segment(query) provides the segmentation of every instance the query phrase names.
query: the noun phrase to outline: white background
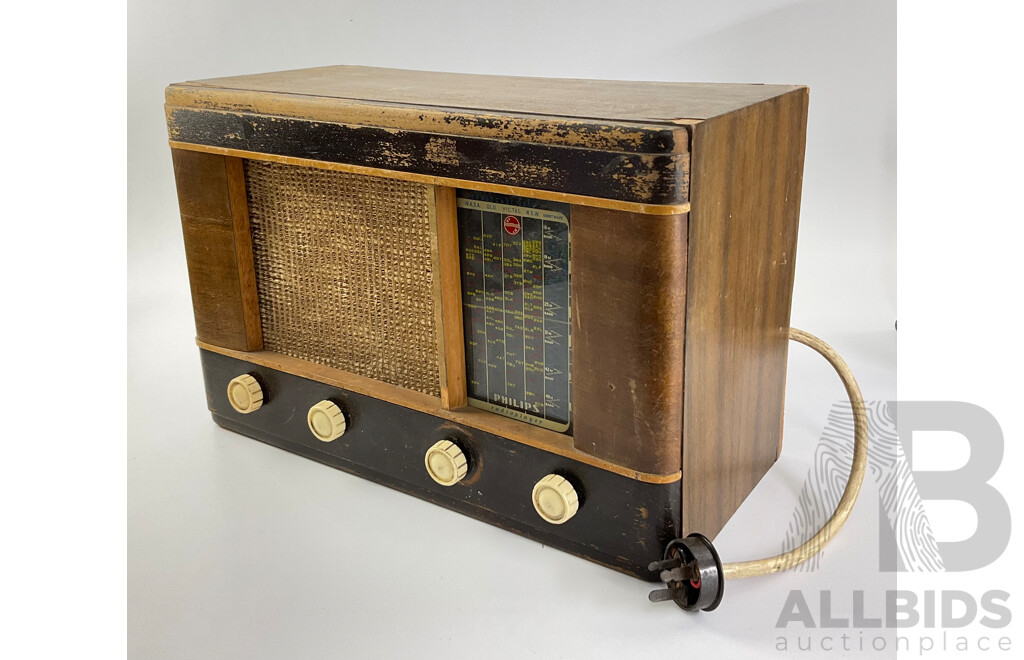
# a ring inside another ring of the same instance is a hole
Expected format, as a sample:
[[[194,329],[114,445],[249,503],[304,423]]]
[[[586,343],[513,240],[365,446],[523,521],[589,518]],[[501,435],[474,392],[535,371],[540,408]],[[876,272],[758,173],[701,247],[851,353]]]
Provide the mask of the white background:
[[[892,5],[875,2],[650,3],[628,7],[600,3],[414,4],[135,3],[129,7],[128,233],[128,537],[124,532],[124,311],[121,133],[124,17],[115,9],[67,7],[54,25],[55,8],[10,11],[15,34],[1,45],[17,101],[2,108],[6,126],[4,278],[7,309],[18,313],[4,331],[10,351],[4,401],[11,422],[0,487],[9,536],[1,552],[7,611],[4,654],[20,657],[110,657],[124,653],[125,586],[128,592],[128,651],[131,658],[427,657],[459,652],[481,657],[589,657],[708,652],[724,657],[776,656],[774,624],[788,589],[879,590],[893,585],[875,569],[877,512],[870,488],[819,570],[730,583],[723,607],[711,615],[685,616],[671,605],[646,603],[646,584],[219,429],[205,413],[162,112],[162,87],[171,81],[334,63],[351,63],[468,72],[634,79],[785,82],[810,84],[812,100],[793,323],[830,339],[856,370],[869,400],[895,397],[895,25]],[[994,483],[1018,511],[1022,489],[1012,480],[1020,459],[1018,317],[1021,140],[1013,129],[1020,50],[1014,19],[986,6],[928,3],[928,14],[908,10],[900,16],[900,398],[966,399],[989,408],[1003,424],[1008,452]],[[791,356],[784,455],[716,542],[727,561],[778,551],[828,408],[842,393],[827,367],[808,351],[795,346]],[[1000,563],[972,574],[900,577],[900,588],[1001,588],[1020,594],[1020,581],[1008,564],[1013,543]],[[438,560],[453,558],[459,570],[437,571]],[[953,539],[972,533],[968,525],[953,526]]]
[[[1019,155],[1024,148],[1020,125],[1020,64],[1024,59],[1019,31],[1021,12],[998,2],[947,5],[927,12],[900,9],[899,217],[899,397],[903,400],[955,400],[979,404],[992,413],[1002,426],[1005,449],[1002,466],[990,483],[1006,498],[1017,525],[1024,510],[1024,492],[1020,476],[1023,455],[1020,375],[1024,367],[1021,355],[1022,219],[1019,197],[1024,171]],[[948,631],[952,635],[985,636],[1011,638],[1016,656],[1024,647],[1019,620],[1024,586],[1020,569],[1020,533],[1015,533],[1000,560],[983,569],[966,573],[906,574],[899,576],[899,588],[916,591],[962,590],[977,595],[997,588],[1011,593],[1009,604],[1017,618],[1009,628],[993,630],[974,625],[963,631]],[[930,462],[937,469],[957,469],[967,458],[964,439],[952,434],[925,434],[915,440],[915,462]],[[960,503],[932,502],[929,515],[954,541],[971,536],[976,524],[976,513]],[[916,629],[913,634],[939,638],[942,631]],[[923,657],[975,657],[961,652]],[[992,650],[981,657],[1011,657]],[[908,657],[919,655],[913,645]]]

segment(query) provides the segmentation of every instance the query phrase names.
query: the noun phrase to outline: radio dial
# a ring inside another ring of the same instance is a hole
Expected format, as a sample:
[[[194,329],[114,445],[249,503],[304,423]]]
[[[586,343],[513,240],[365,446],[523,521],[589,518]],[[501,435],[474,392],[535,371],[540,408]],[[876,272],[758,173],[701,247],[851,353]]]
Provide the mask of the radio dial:
[[[427,451],[425,457],[425,465],[429,476],[437,483],[444,486],[451,486],[457,483],[468,473],[468,461],[464,453],[459,446],[450,440],[442,440],[431,446]]]
[[[307,417],[308,426],[313,435],[322,442],[330,442],[343,435],[347,427],[346,420],[343,412],[336,404],[329,400],[322,400],[310,408]]]
[[[574,516],[579,508],[579,499],[576,490],[564,477],[554,474],[549,474],[539,481],[533,489],[532,498],[535,509],[542,519],[551,524],[560,524],[564,523]]]
[[[263,394],[261,387],[254,377],[248,374],[243,374],[231,380],[228,385],[227,392],[229,402],[234,410],[242,414],[248,414],[257,410],[262,406]]]

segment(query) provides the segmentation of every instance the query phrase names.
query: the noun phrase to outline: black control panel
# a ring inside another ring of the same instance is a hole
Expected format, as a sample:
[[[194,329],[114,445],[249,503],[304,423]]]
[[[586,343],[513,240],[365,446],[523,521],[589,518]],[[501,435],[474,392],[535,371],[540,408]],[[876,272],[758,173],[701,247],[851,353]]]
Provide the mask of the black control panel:
[[[221,426],[337,468],[350,472],[647,580],[658,580],[647,569],[649,562],[659,558],[667,542],[679,536],[680,482],[661,484],[643,482],[418,411],[202,349],[202,363],[210,410]],[[553,524],[543,519],[532,496],[537,483],[551,475],[561,476],[578,496],[578,511],[562,524]],[[466,457],[465,475],[450,487],[437,482],[425,466],[425,455],[442,440],[451,440]],[[338,406],[345,416],[345,432],[331,442],[322,441],[310,427],[309,409],[326,400]],[[258,382],[263,399],[259,408],[247,413],[237,412],[228,399],[228,383],[246,373]]]

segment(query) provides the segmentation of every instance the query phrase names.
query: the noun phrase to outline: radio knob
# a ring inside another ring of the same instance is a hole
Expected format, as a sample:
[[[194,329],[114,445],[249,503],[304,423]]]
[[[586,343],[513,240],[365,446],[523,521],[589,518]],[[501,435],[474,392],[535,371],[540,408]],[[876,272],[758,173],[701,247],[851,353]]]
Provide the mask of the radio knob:
[[[232,379],[229,383],[227,389],[228,401],[235,411],[243,414],[247,414],[259,409],[263,402],[263,393],[260,385],[254,377],[248,374],[243,374]]]
[[[343,435],[347,427],[346,419],[343,412],[336,404],[329,400],[322,400],[310,408],[307,417],[309,429],[316,438],[324,442],[330,442]]]
[[[444,486],[451,486],[457,483],[468,473],[468,461],[464,453],[459,446],[450,440],[442,440],[431,446],[425,454],[425,465],[429,476],[437,483]]]
[[[532,493],[532,500],[537,513],[546,521],[552,524],[561,524],[567,521],[575,515],[579,508],[579,499],[576,490],[565,478],[555,474],[549,474],[539,481],[535,486]]]

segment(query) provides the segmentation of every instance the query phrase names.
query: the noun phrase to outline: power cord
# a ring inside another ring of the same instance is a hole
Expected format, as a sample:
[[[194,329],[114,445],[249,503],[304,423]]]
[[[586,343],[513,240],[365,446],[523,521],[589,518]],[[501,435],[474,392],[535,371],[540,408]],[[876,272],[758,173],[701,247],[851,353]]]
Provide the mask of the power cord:
[[[854,453],[849,477],[843,494],[833,514],[817,533],[797,548],[781,554],[761,559],[723,564],[710,540],[698,533],[670,542],[666,548],[663,560],[650,563],[649,569],[658,573],[667,587],[651,592],[649,599],[653,602],[672,600],[685,610],[699,610],[710,611],[718,607],[724,593],[724,584],[727,579],[745,578],[776,573],[801,564],[820,552],[840,530],[846,521],[858,497],[867,466],[868,438],[868,424],[862,393],[851,370],[839,354],[822,339],[801,330],[790,328],[789,339],[810,347],[823,356],[836,370],[846,389],[854,417]]]

